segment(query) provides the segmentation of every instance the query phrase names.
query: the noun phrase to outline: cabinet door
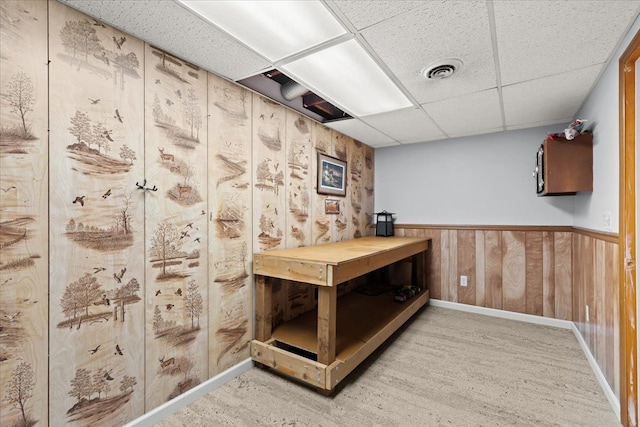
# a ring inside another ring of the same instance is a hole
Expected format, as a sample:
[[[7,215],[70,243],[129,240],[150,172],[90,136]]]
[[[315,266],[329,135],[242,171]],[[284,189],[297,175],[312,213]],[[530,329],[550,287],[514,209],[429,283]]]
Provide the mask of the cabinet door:
[[[580,191],[592,191],[592,134],[581,134],[573,140],[558,139],[554,140],[547,139],[544,143],[543,166],[543,190],[541,195],[570,195]]]
[[[536,166],[534,172],[534,177],[536,181],[536,193],[540,194],[544,192],[544,145],[541,145],[536,154]]]

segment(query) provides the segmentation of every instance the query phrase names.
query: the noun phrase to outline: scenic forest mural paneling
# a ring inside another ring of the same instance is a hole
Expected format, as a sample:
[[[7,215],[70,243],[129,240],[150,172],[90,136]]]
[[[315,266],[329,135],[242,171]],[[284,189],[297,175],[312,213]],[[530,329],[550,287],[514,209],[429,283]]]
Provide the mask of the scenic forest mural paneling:
[[[3,426],[123,425],[248,358],[248,343],[253,336],[253,295],[252,254],[259,251],[316,244],[373,234],[368,224],[373,207],[373,150],[306,117],[56,1],[5,0],[0,5],[2,68],[0,75],[0,410]],[[346,197],[332,197],[316,194],[317,151],[349,161]],[[314,308],[314,293],[292,281],[273,290],[274,321],[279,322]],[[325,213],[326,198],[336,199],[340,213]]]
[[[40,1],[9,1],[0,2],[0,59],[2,63],[0,75],[0,414],[1,424],[23,426],[47,423],[48,367],[47,363],[48,269],[48,204],[47,157],[49,141],[47,131],[48,111],[47,64],[47,3]]]
[[[50,321],[49,326],[51,339],[49,368],[50,388],[55,399],[49,413],[51,425],[91,425],[95,423],[119,424],[144,413],[144,307],[143,303],[145,275],[143,254],[145,234],[144,196],[134,184],[144,177],[144,43],[58,3],[52,1],[49,5],[49,64],[50,120]]]

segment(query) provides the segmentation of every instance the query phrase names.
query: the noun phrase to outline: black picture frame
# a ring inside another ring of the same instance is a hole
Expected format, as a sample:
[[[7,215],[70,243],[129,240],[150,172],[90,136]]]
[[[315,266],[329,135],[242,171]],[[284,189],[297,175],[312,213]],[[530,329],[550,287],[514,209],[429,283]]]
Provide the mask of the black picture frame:
[[[347,162],[341,160],[337,158],[329,156],[318,151],[317,186],[317,193],[322,194],[346,197]]]

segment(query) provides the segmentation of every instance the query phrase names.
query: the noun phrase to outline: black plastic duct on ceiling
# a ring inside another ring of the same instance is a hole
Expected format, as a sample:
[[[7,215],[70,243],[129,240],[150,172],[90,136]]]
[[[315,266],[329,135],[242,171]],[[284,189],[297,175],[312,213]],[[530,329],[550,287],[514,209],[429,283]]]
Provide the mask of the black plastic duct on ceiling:
[[[268,97],[291,107],[323,123],[336,120],[352,118],[351,116],[298,83],[281,72],[274,69],[252,77],[236,82],[250,88]],[[264,80],[265,78],[278,84],[278,93],[275,93],[273,85],[265,84]]]

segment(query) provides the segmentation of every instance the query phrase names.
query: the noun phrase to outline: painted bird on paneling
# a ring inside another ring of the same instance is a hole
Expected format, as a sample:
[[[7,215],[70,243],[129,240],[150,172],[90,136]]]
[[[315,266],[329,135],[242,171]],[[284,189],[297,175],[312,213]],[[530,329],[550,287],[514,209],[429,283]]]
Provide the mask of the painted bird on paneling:
[[[1,188],[1,190],[5,193],[12,189],[17,189],[17,187],[13,186],[11,186],[7,188]]]
[[[104,24],[101,22],[95,19],[93,19],[94,23],[92,24],[95,26],[99,26],[103,28],[106,28]]]
[[[111,195],[112,193],[111,194],[111,189],[108,189],[107,192],[105,192],[102,196],[103,199],[105,199]]]
[[[92,355],[96,353],[97,353],[97,352],[101,346],[102,345],[99,345],[93,349],[88,350],[91,354]]]
[[[94,99],[88,98],[93,106],[94,105],[95,105],[99,103],[100,101],[100,99]]]
[[[106,269],[107,268],[99,267],[94,267],[93,270],[94,268],[94,273],[92,274],[96,274],[102,271],[105,271]]]
[[[155,293],[155,296],[157,296],[161,294],[161,290],[157,290]]]
[[[9,322],[13,322],[15,319],[20,313],[21,312],[16,312],[15,314],[11,315],[4,315],[3,317],[7,319]]]
[[[175,305],[173,304],[166,304],[166,308],[169,312]]]
[[[175,292],[176,295],[178,296],[182,296],[182,292],[181,288],[178,288]]]
[[[122,36],[118,39],[114,36],[112,38],[117,47],[120,51],[122,46],[126,40],[126,37]]]
[[[116,353],[113,354],[115,355],[119,355],[123,356],[123,350],[125,349],[121,349],[117,343],[116,345]]]
[[[87,196],[77,196],[73,202],[72,202],[73,204],[78,203],[82,206],[84,206],[84,198]]]
[[[110,374],[113,371],[111,370],[104,372],[104,377],[107,381],[111,381],[115,379],[111,377]]]
[[[103,136],[107,139],[112,142],[114,142],[114,141],[111,137],[112,130],[106,130],[103,132]]]
[[[121,283],[121,280],[124,275],[126,271],[126,268],[122,268],[119,274],[115,273],[113,275],[114,279],[119,283]]]
[[[116,109],[115,112],[114,118],[115,118],[121,123],[123,123],[123,116],[121,116],[118,109]]]

